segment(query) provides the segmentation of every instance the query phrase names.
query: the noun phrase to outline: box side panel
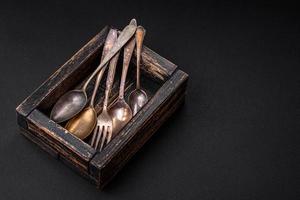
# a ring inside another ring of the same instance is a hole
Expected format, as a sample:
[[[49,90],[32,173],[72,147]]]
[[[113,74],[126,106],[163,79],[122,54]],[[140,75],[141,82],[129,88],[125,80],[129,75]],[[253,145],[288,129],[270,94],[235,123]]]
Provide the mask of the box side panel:
[[[34,110],[28,117],[28,126],[29,130],[35,133],[37,137],[43,138],[47,144],[57,151],[61,157],[71,161],[77,169],[88,172],[88,164],[91,159],[95,153],[95,150],[81,140],[77,138],[68,132],[62,127],[56,123],[51,120],[38,110]]]
[[[49,153],[52,156],[57,159],[58,159],[58,154],[57,150],[53,148],[44,141],[46,140],[44,140],[36,135],[36,134],[28,130],[21,128],[20,129],[21,133],[28,139],[39,146],[40,147],[45,151]]]
[[[88,171],[87,170],[83,170],[76,165],[74,165],[74,163],[73,159],[71,159],[67,156],[62,156],[60,153],[58,159],[62,161],[65,165],[71,169],[79,175],[85,179],[89,181],[93,184],[96,184],[96,182],[94,178],[95,177],[90,176]]]
[[[16,113],[17,121],[17,122],[19,126],[20,127],[24,129],[28,129],[27,121],[26,116],[23,115],[17,111]]]
[[[93,177],[90,176],[88,172],[89,171],[83,170],[81,168],[75,167],[73,160],[68,157],[69,156],[64,156],[58,152],[58,149],[56,149],[49,145],[47,140],[46,139],[31,131],[21,128],[20,129],[21,133],[28,139],[37,145],[53,157],[60,160],[66,165],[79,174],[84,178],[88,180],[94,184],[96,184],[96,182]]]
[[[101,152],[96,154],[90,163],[90,170],[91,176],[94,176],[98,181],[97,185],[101,188],[109,182],[113,177],[126,163],[144,144],[156,131],[175,111],[184,101],[186,86],[188,78],[188,75],[178,69],[174,74],[159,90],[155,95],[135,117],[128,124],[114,140]]]

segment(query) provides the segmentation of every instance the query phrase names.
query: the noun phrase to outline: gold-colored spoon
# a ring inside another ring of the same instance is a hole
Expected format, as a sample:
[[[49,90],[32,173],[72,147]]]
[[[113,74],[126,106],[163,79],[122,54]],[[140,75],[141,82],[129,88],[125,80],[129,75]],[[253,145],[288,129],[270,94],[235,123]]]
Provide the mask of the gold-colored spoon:
[[[112,118],[113,123],[112,134],[113,132],[113,137],[129,122],[132,117],[132,111],[130,107],[126,102],[124,98],[124,92],[127,73],[132,55],[135,45],[135,38],[132,38],[124,48],[123,65],[123,66],[120,85],[119,94],[118,100],[115,102],[109,110],[109,114]]]
[[[107,67],[107,64],[98,74],[96,79],[94,88],[89,106],[86,108],[73,118],[67,123],[65,128],[71,133],[81,139],[85,139],[93,130],[96,124],[97,119],[97,115],[94,106],[95,97],[100,83],[103,75]],[[111,49],[117,39],[117,30],[111,29],[109,32],[105,42],[104,49],[103,49],[101,61],[103,60],[103,59]],[[117,59],[118,55],[112,58]]]

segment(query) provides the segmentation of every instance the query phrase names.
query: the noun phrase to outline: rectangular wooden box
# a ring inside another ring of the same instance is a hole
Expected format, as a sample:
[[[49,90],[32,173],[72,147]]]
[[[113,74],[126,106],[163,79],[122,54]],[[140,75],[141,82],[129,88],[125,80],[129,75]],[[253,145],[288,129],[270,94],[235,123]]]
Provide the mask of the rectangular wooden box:
[[[107,26],[82,48],[69,60],[62,66],[16,108],[17,114],[17,121],[22,133],[28,138],[56,158],[62,161],[86,178],[101,188],[109,182],[114,176],[125,164],[144,144],[156,131],[174,112],[184,101],[188,75],[177,68],[177,66],[144,46],[142,54],[142,86],[147,92],[150,97],[149,102],[132,119],[121,131],[106,147],[101,153],[90,147],[87,141],[83,141],[70,134],[63,126],[49,119],[49,113],[52,107],[59,97],[69,90],[80,87],[88,75],[92,73],[98,65],[103,46],[110,27]],[[126,95],[134,88],[135,56],[133,56],[132,62],[130,67],[126,85]],[[119,81],[119,71],[117,71],[115,81],[112,92],[111,103],[117,97]],[[96,101],[96,111],[100,113],[104,86],[101,86],[99,94]],[[93,87],[93,82],[88,88],[88,97]],[[122,57],[121,57],[117,67],[120,68]]]

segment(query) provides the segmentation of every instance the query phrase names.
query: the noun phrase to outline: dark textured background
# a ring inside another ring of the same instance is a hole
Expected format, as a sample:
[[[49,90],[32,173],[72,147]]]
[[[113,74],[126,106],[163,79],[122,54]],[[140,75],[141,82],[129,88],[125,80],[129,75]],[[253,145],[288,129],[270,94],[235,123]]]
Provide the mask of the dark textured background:
[[[60,2],[0,1],[0,74],[1,102],[0,119],[1,123],[0,136],[0,199],[90,199],[220,199],[299,199],[299,154],[295,153],[298,147],[295,133],[299,134],[299,114],[296,109],[299,105],[299,73],[295,70],[299,68],[300,38],[298,7],[292,5],[268,3],[217,3],[212,1],[198,5],[189,1],[166,3],[153,1],[134,3],[126,1],[86,1],[79,2],[73,1]],[[185,106],[178,111],[137,154],[109,185],[104,191],[100,192],[92,185],[58,161],[54,159],[19,134],[15,118],[15,107],[53,72],[107,24],[120,28],[124,27],[133,16],[147,29],[146,45],[175,63],[190,75],[188,94]]]

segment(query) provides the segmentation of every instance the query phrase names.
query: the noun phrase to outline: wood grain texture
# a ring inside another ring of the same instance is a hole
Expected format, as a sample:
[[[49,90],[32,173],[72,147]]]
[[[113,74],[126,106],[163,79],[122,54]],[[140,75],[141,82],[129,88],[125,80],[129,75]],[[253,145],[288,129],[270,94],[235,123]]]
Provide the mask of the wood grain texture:
[[[21,128],[20,127],[20,132],[28,139],[40,147],[45,151],[55,158],[58,159],[59,154],[58,154],[57,150],[54,149],[45,141],[32,132],[28,130]]]
[[[144,73],[148,74],[154,78],[163,81],[170,77],[177,68],[175,64],[164,58],[146,46],[144,45],[142,50],[141,57],[141,68],[144,72]],[[136,50],[135,52],[135,56],[133,56],[133,61],[136,66]]]
[[[72,160],[77,167],[87,171],[87,167],[89,162],[95,153],[95,150],[87,144],[81,140],[77,138],[71,134],[65,129],[58,124],[54,122],[38,110],[34,110],[28,117],[28,125],[30,130],[35,133],[41,138],[42,138],[53,148],[57,150],[62,157],[67,157]]]

